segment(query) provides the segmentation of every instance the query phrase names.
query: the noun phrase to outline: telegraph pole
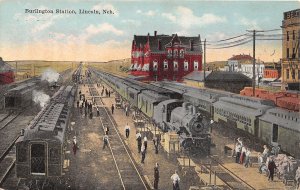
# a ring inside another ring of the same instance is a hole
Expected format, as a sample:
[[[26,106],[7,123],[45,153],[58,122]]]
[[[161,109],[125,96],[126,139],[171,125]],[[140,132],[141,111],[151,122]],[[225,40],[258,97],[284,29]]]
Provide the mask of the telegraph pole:
[[[252,85],[253,90],[252,94],[254,98],[255,96],[255,87],[256,83],[255,78],[255,38],[256,32],[259,32],[255,30],[246,30],[249,32],[253,32],[253,70]]]
[[[204,66],[203,71],[204,69],[204,77],[203,81],[205,82],[206,74],[206,38],[204,41],[204,54],[203,58]]]
[[[252,83],[253,91],[253,97],[255,97],[255,84],[256,86],[255,82],[256,84],[255,77],[255,38],[256,32],[257,31],[253,30],[253,79]]]

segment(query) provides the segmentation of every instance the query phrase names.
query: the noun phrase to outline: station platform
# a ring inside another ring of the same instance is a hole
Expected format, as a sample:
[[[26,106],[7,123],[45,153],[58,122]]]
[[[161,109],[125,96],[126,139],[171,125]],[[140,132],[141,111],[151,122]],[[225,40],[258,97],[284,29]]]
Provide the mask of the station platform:
[[[96,110],[92,119],[84,116],[84,113],[80,113],[79,108],[76,108],[77,97],[75,104],[71,122],[76,123],[71,126],[71,131],[69,135],[69,149],[67,157],[67,162],[69,166],[66,170],[66,174],[72,183],[71,186],[77,189],[119,189],[120,186],[115,178],[119,174],[112,168],[113,162],[109,151],[102,149],[103,144],[102,140],[104,133],[98,117],[96,117]],[[209,185],[226,186],[221,179],[203,171],[203,165],[189,160],[185,160],[177,155],[169,154],[162,149],[162,146],[159,147],[159,153],[155,155],[155,150],[151,133],[159,133],[158,129],[154,129],[153,126],[147,126],[148,130],[145,132],[139,128],[142,134],[148,136],[148,147],[144,165],[141,162],[141,156],[138,152],[136,137],[137,129],[133,120],[131,111],[127,117],[124,110],[115,108],[113,116],[123,140],[128,147],[137,165],[138,169],[145,179],[150,188],[153,189],[154,175],[154,168],[156,161],[160,166],[160,174],[159,189],[172,189],[172,182],[170,178],[175,170],[180,170],[179,175],[181,179],[180,184],[180,188],[185,190],[196,189],[204,184]],[[276,178],[273,182],[269,182],[267,178],[263,175],[258,173],[258,168],[254,166],[246,168],[242,165],[234,163],[234,158],[230,157],[224,153],[224,144],[233,149],[233,140],[228,138],[225,144],[223,139],[217,136],[212,135],[219,151],[214,152],[223,162],[223,166],[230,171],[233,175],[249,184],[253,189],[268,190],[266,189],[279,190],[283,189],[290,190],[293,188],[284,185],[281,181]],[[106,107],[111,111],[111,105],[115,103],[115,95],[113,92],[110,97],[101,97],[104,105],[100,105]],[[77,136],[78,142],[80,147],[77,154],[73,156],[71,143],[73,136]],[[80,85],[77,92],[81,91],[91,101],[92,97],[88,96],[88,89],[87,85]],[[130,127],[130,134],[127,140],[125,136],[125,126],[127,122]],[[98,87],[95,85],[93,86],[101,93],[102,86]],[[192,175],[190,175],[185,171],[191,171]],[[254,160],[257,153],[253,153]],[[109,89],[106,85],[105,88]]]
[[[96,109],[93,110],[94,114],[93,118],[85,117],[83,110],[81,113],[76,104],[79,96],[77,96],[74,104],[74,108],[70,123],[70,133],[68,136],[68,141],[69,145],[65,162],[66,167],[65,169],[66,177],[70,182],[71,189],[123,189],[120,185],[119,179],[117,179],[118,174],[115,168],[113,167],[114,165],[111,153],[108,149],[102,149],[104,132],[101,125],[99,117],[96,116]],[[138,152],[136,137],[136,129],[133,122],[132,115],[126,116],[123,109],[115,109],[113,116],[122,138],[129,149],[131,154],[134,159],[138,169],[143,176],[149,187],[153,190],[154,174],[154,168],[156,161],[159,165],[160,177],[158,188],[163,190],[172,189],[172,181],[170,177],[174,174],[175,170],[179,169],[177,160],[175,156],[167,155],[160,146],[159,153],[155,155],[155,148],[151,136],[148,136],[148,146],[144,165],[141,162],[141,156]],[[179,171],[181,189],[188,189],[193,185],[199,185],[197,179],[195,182],[187,180],[185,175],[183,177]],[[110,98],[106,97],[102,97],[104,105],[102,105],[110,110],[112,104],[115,104],[115,98],[113,93]],[[88,96],[88,85],[79,85],[77,92],[81,91],[82,94],[87,94],[86,98],[91,101],[92,97]],[[75,156],[73,153],[72,148],[72,142],[74,135],[77,139],[79,148]],[[125,126],[127,122],[130,127],[130,135],[127,140],[125,136]],[[93,86],[101,92],[102,87]],[[141,132],[143,134],[149,134]]]

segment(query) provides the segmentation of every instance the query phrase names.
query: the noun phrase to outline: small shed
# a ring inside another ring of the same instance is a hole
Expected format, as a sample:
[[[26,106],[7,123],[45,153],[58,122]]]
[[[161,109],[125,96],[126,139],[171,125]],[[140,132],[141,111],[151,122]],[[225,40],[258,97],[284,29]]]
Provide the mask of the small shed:
[[[209,88],[220,89],[218,90],[223,90],[235,93],[240,93],[241,90],[245,88],[243,87],[247,87],[252,85],[252,80],[243,74],[241,73],[236,72],[218,71],[213,71],[215,72],[211,72],[206,78],[205,83],[205,87]]]
[[[194,71],[190,73],[184,77],[184,81],[183,81],[186,85],[194,87],[204,87],[204,71]],[[212,72],[210,71],[206,71],[205,74],[206,77]]]

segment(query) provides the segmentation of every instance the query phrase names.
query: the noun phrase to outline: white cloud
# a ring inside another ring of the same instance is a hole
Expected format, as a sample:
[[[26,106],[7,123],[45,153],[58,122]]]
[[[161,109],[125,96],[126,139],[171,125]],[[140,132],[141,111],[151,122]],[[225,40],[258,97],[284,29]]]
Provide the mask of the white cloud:
[[[251,30],[253,29],[257,29],[255,30],[260,29],[261,29],[261,28],[256,20],[251,20],[244,17],[239,17],[239,23],[242,25],[247,27],[247,29]]]
[[[173,14],[169,13],[162,13],[162,16],[168,19],[173,22],[177,21],[176,20],[176,18]]]
[[[82,34],[76,35],[72,35],[74,34],[67,35],[60,33],[50,33],[49,36],[51,36],[52,40],[56,40],[59,41],[63,40],[68,44],[86,44],[89,39],[100,34],[106,33],[113,34],[119,36],[123,35],[124,33],[123,31],[116,28],[112,25],[108,23],[101,23],[103,24],[95,25],[91,24],[86,28],[85,29]]]
[[[179,6],[173,11],[175,12],[174,14],[170,13],[162,13],[162,16],[166,18],[172,22],[176,23],[185,29],[189,29],[192,26],[201,26],[210,24],[223,23],[227,21],[226,17],[223,17],[219,16],[209,13],[204,14],[200,17],[193,14],[195,13],[190,9],[186,7],[180,6]]]
[[[100,10],[98,11],[106,10],[110,10],[115,13],[112,15],[117,16],[119,16],[119,13],[117,9],[111,4],[104,3],[100,3],[98,4],[93,6],[92,9],[93,10]]]
[[[141,21],[137,20],[129,19],[124,19],[126,20],[122,20],[121,22],[129,25],[140,26],[141,25]]]
[[[150,10],[146,12],[145,15],[148,16],[154,16],[156,14],[155,11]]]
[[[152,17],[156,15],[156,11],[151,10],[144,12],[140,10],[137,10],[136,13],[144,15],[150,17]]]

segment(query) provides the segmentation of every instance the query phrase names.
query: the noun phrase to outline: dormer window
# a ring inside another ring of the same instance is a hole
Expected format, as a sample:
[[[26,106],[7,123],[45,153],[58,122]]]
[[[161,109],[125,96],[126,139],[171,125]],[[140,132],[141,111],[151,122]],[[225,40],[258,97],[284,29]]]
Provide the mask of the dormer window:
[[[188,61],[186,59],[184,62],[184,71],[188,71]]]
[[[170,49],[168,49],[168,55],[167,53],[168,57],[170,57],[172,56],[172,50]]]
[[[157,71],[158,67],[158,63],[155,59],[155,61],[153,61],[153,71]]]
[[[180,58],[183,58],[184,56],[184,50],[182,48],[180,51]]]
[[[178,50],[176,48],[174,51],[174,55],[172,56],[177,57],[178,55]]]
[[[164,70],[168,70],[168,61],[166,60],[164,60]]]
[[[198,61],[194,61],[194,70],[198,70]]]

